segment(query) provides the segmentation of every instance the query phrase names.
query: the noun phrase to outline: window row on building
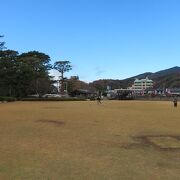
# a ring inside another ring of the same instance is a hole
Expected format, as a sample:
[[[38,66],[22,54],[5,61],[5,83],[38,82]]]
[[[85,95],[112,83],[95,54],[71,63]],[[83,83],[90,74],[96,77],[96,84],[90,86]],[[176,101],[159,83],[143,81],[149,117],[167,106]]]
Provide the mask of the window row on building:
[[[136,79],[134,82],[134,83],[131,88],[133,90],[141,90],[139,91],[144,90],[150,88],[154,87],[153,86],[153,81],[151,80],[147,77],[148,78],[142,79]]]

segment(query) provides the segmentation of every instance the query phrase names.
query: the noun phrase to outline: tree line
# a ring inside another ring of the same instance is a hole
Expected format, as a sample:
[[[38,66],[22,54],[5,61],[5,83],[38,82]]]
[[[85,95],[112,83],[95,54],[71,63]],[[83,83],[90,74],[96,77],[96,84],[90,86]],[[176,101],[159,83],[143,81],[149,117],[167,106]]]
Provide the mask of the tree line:
[[[14,50],[9,50],[5,48],[5,42],[1,41],[4,36],[0,36],[0,96],[25,97],[30,94],[36,94],[43,95],[41,94],[51,93],[57,90],[54,85],[55,81],[54,81],[52,76],[49,75],[49,70],[54,68],[60,72],[61,76],[60,82],[62,86],[61,91],[63,91],[63,84],[65,79],[64,77],[64,73],[72,69],[71,63],[68,61],[57,61],[52,66],[50,57],[46,54],[42,52],[34,51],[19,54],[19,52]]]
[[[80,89],[85,89],[91,91],[105,91],[108,84],[109,83],[105,83],[105,80],[95,81],[91,83],[87,83],[79,80],[79,76],[74,76],[68,79],[63,75],[68,71],[72,70],[72,66],[70,61],[57,61],[53,64],[51,64],[51,60],[49,56],[43,52],[33,51],[22,53],[21,54],[17,51],[7,49],[3,40],[3,36],[0,35],[0,96],[25,97],[32,94],[36,94],[40,95],[52,93],[64,93],[64,90],[66,89],[70,95],[74,91]],[[58,82],[54,80],[52,76],[49,75],[49,70],[56,69],[60,74],[60,78]],[[65,84],[67,87],[65,88]]]

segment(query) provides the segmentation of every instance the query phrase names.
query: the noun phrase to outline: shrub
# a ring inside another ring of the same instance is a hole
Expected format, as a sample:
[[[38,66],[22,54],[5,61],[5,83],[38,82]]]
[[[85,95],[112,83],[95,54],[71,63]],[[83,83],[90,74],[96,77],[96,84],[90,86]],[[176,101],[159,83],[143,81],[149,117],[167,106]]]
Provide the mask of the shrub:
[[[11,97],[4,97],[0,96],[0,101],[12,102],[17,100],[15,99],[17,98]]]
[[[90,97],[89,100],[91,101],[95,101],[96,99],[96,97]]]
[[[86,101],[86,99],[84,98],[61,98],[53,97],[55,98],[51,97],[53,98],[24,98],[20,100],[25,101]]]

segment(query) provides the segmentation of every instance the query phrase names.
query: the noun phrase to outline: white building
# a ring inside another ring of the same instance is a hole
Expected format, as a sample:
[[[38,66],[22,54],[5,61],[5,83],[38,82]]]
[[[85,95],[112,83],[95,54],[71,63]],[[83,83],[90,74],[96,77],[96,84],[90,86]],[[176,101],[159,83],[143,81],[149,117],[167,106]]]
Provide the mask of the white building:
[[[137,79],[133,82],[135,83],[133,84],[131,89],[135,91],[143,91],[149,88],[152,88],[153,86],[153,81],[149,79],[148,80],[148,76],[146,79]]]

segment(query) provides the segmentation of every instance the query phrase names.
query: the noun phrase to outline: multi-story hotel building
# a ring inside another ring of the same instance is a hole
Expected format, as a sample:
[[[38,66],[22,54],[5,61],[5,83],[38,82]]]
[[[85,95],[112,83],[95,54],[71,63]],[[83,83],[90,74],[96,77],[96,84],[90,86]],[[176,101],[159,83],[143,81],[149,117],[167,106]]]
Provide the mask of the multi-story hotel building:
[[[145,90],[149,88],[152,88],[153,86],[153,81],[149,79],[148,80],[148,76],[146,79],[137,79],[133,82],[135,83],[133,84],[131,89],[135,91],[141,91]]]

